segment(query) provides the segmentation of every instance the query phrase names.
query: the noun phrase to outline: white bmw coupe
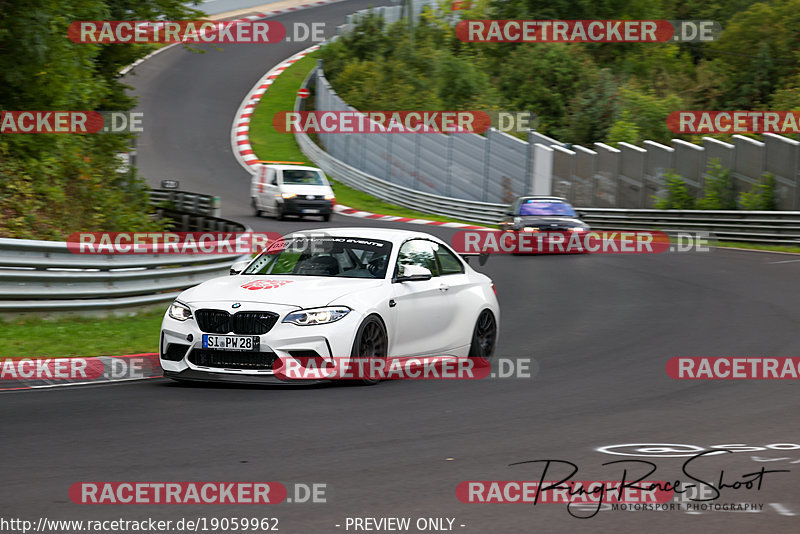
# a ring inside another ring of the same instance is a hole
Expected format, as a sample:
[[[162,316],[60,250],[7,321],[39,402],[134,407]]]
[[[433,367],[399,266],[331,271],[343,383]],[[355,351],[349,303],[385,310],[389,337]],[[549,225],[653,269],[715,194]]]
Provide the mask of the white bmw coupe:
[[[293,233],[270,246],[255,258],[232,267],[230,276],[213,279],[181,293],[168,309],[161,326],[160,360],[165,376],[178,380],[267,382],[280,381],[272,369],[277,359],[292,358],[410,358],[447,356],[489,358],[494,352],[499,326],[499,308],[493,283],[488,277],[473,270],[468,263],[440,239],[425,233],[390,229],[338,228]]]

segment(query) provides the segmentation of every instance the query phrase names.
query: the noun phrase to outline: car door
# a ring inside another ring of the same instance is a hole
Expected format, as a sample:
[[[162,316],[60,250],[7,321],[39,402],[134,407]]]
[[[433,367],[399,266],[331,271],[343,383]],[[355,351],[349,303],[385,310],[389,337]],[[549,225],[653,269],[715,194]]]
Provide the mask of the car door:
[[[419,265],[431,271],[432,277],[428,280],[397,282],[392,284],[392,302],[390,302],[392,318],[392,356],[403,357],[426,355],[443,355],[442,351],[452,345],[452,340],[447,338],[446,328],[454,311],[454,299],[449,298],[448,289],[444,287],[441,280],[433,242],[425,239],[412,239],[402,244],[399,250],[395,273],[401,272],[401,265]]]
[[[439,288],[446,296],[446,306],[450,312],[445,316],[446,322],[441,326],[443,337],[449,343],[444,349],[451,349],[462,347],[471,342],[472,334],[477,316],[483,300],[480,289],[477,282],[467,274],[463,261],[449,248],[441,244],[432,242],[439,271]]]

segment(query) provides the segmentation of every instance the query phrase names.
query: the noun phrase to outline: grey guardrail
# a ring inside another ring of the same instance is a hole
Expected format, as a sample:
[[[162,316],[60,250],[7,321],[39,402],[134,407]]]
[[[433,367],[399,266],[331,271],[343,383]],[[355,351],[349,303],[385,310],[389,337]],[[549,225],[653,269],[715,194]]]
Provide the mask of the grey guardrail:
[[[173,300],[177,292],[214,277],[228,274],[230,265],[236,261],[250,257],[236,254],[213,255],[201,254],[78,254],[70,251],[66,242],[59,242],[0,238],[0,313],[88,312],[160,304]],[[155,211],[175,219],[175,231],[249,231],[245,225],[210,215],[219,212],[219,203],[211,196],[192,193],[155,191],[150,200],[157,206],[172,194],[172,203]],[[185,212],[186,208],[198,210]]]
[[[800,211],[688,210],[623,209],[617,208],[580,208],[587,223],[597,229],[658,229],[672,234],[681,231],[713,233],[719,240],[759,244],[800,246]],[[397,185],[357,169],[333,157],[319,146],[305,133],[298,132],[295,137],[303,153],[320,168],[336,179],[349,186],[391,203],[434,214],[487,224],[498,224],[508,210],[509,205],[464,200],[425,193]],[[302,84],[307,87],[315,72],[315,68]],[[299,112],[302,99],[296,98],[294,110]]]
[[[714,235],[718,240],[757,244],[764,244],[788,246],[800,246],[800,211],[754,211],[732,210],[665,210],[643,209],[579,208],[585,215],[583,219],[595,229],[656,229],[671,233],[682,231],[695,232],[708,232]]]
[[[188,192],[171,189],[153,189],[149,191],[150,201],[154,206],[163,205],[168,205],[172,209],[189,213],[196,215],[204,215],[214,217],[219,217],[221,212],[220,201],[219,197],[198,193]]]

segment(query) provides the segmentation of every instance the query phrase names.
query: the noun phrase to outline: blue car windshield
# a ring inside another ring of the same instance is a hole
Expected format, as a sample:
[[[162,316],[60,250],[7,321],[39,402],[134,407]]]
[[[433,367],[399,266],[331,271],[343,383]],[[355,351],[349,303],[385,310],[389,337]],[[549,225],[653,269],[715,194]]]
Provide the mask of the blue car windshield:
[[[523,202],[520,206],[519,216],[559,216],[576,217],[576,213],[570,204],[559,200],[550,200],[532,199]]]

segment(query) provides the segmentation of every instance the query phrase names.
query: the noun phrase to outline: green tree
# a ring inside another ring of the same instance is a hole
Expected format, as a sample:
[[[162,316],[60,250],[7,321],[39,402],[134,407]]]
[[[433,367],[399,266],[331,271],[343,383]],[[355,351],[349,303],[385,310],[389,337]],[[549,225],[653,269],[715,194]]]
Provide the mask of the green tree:
[[[573,97],[589,87],[587,73],[596,68],[587,54],[578,47],[557,43],[548,44],[527,44],[516,46],[500,65],[496,84],[502,98],[502,106],[512,110],[534,111],[539,119],[539,129],[547,134],[562,138],[566,137],[569,110]]]
[[[800,70],[796,54],[800,47],[800,35],[796,30],[800,22],[800,0],[775,0],[767,3],[755,3],[746,10],[734,15],[724,29],[719,40],[708,45],[705,54],[710,58],[710,66],[720,95],[715,101],[698,95],[701,104],[710,108],[731,109],[758,109],[770,106],[770,95],[790,77]]]
[[[615,118],[608,131],[607,142],[612,143],[623,141],[631,143],[637,143],[647,139],[665,142],[675,136],[666,126],[666,119],[670,112],[681,107],[681,98],[674,94],[663,97],[657,96],[654,90],[649,88],[640,88],[632,84],[627,84],[619,89],[618,99]]]
[[[69,23],[81,20],[120,20],[153,19],[161,17],[177,18],[195,13],[177,0],[160,0],[156,3],[113,0],[17,0],[0,2],[0,111],[45,110],[129,110],[134,103],[119,80],[119,67],[149,52],[153,46],[128,44],[75,44],[66,37]],[[22,134],[0,136],[0,236],[61,239],[75,231],[151,230],[161,227],[148,216],[146,186],[132,173],[121,173],[117,154],[128,149],[130,136],[94,134]]]

